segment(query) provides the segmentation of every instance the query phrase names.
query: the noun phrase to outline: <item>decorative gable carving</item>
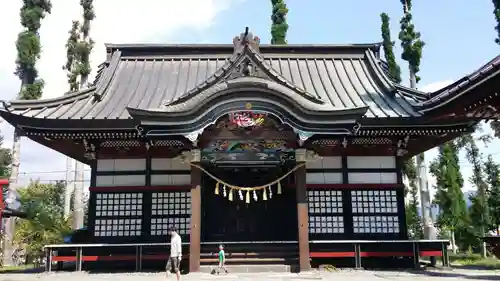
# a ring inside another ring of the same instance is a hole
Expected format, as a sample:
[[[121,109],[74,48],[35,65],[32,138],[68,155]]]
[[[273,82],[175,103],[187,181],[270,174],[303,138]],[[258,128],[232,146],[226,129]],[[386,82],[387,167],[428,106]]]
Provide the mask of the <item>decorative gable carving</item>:
[[[260,38],[257,36],[252,36],[254,35],[250,32],[248,27],[245,27],[245,32],[240,34],[240,36],[236,36],[233,40],[234,48],[234,52],[237,53],[242,53],[243,51],[247,46],[251,47],[254,51],[259,52]]]
[[[271,80],[269,76],[265,73],[258,63],[253,60],[250,56],[246,55],[239,59],[229,71],[222,81],[226,81],[242,77],[256,77]]]

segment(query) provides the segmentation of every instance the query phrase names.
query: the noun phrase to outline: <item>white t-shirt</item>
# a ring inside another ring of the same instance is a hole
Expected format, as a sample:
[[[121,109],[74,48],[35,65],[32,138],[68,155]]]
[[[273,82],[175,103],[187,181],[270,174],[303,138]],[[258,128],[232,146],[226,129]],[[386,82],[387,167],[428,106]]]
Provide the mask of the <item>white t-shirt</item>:
[[[180,235],[179,235],[175,232],[173,232],[171,236],[171,250],[170,257],[174,258],[181,257],[182,257],[182,243]]]

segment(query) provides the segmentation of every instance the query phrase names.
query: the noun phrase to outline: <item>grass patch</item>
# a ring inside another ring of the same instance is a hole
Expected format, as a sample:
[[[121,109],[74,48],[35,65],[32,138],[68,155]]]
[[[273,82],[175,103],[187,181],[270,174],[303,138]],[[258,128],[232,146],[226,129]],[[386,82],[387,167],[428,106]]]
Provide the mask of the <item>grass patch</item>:
[[[8,266],[0,267],[0,273],[4,273],[15,272],[27,270],[33,269],[36,268],[32,265],[22,265],[18,266]]]
[[[481,255],[475,254],[457,254],[455,255],[450,253],[449,257],[450,263],[454,266],[470,267],[474,267],[488,269],[500,269],[500,260],[494,257],[482,258]]]

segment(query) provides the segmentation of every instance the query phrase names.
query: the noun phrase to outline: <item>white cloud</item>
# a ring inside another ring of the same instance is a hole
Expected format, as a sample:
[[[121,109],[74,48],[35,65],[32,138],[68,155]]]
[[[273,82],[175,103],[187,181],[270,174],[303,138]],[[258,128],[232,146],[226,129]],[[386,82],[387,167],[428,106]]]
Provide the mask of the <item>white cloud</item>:
[[[431,83],[420,88],[421,91],[426,92],[433,92],[445,87],[454,82],[453,80],[443,80],[445,81],[440,81]]]
[[[91,35],[96,43],[91,59],[94,70],[98,64],[105,60],[105,54],[104,43],[130,43],[147,42],[166,43],[175,38],[176,34],[207,29],[213,24],[218,14],[229,7],[232,3],[240,0],[192,0],[188,1],[166,0],[152,0],[132,1],[106,0],[104,1],[95,1],[96,18],[92,25]],[[81,9],[77,0],[52,0],[53,8],[52,13],[43,20],[40,33],[43,49],[43,53],[38,65],[40,75],[45,81],[44,98],[60,96],[67,90],[66,75],[62,69],[65,59],[65,44],[72,21],[81,18]],[[19,21],[19,10],[23,1],[8,1],[0,18],[0,37],[3,43],[0,47],[0,99],[7,100],[14,99],[19,88],[19,79],[13,75],[16,54],[15,43],[17,35],[21,28]],[[35,143],[27,139],[23,139],[21,150],[21,183],[32,177],[47,180],[64,179],[64,173],[43,173],[35,174],[35,172],[61,171],[65,170],[65,160],[63,156],[56,152]],[[4,147],[12,147],[12,128],[4,121],[0,127],[4,139]]]

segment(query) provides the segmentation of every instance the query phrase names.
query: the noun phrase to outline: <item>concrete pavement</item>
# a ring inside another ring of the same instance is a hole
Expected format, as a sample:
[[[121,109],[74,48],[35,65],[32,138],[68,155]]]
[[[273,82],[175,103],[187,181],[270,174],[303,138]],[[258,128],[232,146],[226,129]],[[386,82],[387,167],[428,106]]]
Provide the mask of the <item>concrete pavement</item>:
[[[216,276],[202,273],[185,275],[180,279],[186,281],[207,280],[240,281],[284,281],[289,280],[304,281],[308,280],[341,281],[411,281],[462,280],[500,280],[500,271],[478,270],[446,269],[448,270],[395,271],[341,270],[334,272],[321,272],[315,271],[301,274],[281,273],[247,273],[222,275]],[[69,281],[69,279],[76,281],[119,281],[153,281],[176,280],[172,274],[167,280],[165,273],[120,273],[110,274],[106,273],[66,272],[57,272],[55,273],[29,274],[0,274],[0,281]]]

